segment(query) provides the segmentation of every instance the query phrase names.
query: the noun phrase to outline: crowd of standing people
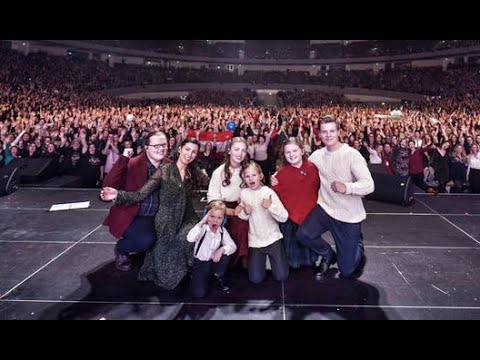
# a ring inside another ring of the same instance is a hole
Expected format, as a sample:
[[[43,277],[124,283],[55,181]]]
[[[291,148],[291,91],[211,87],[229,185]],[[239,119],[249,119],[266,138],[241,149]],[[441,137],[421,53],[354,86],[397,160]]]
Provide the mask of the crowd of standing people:
[[[115,264],[120,271],[131,271],[130,253],[145,252],[145,261],[139,274],[139,279],[152,281],[162,288],[173,289],[191,273],[193,295],[200,297],[206,295],[208,279],[213,276],[222,289],[228,288],[225,280],[228,266],[245,268],[252,283],[264,282],[268,257],[274,279],[281,281],[287,278],[291,269],[307,266],[314,267],[317,275],[324,276],[333,264],[338,263],[340,276],[350,278],[358,276],[366,262],[361,225],[366,216],[360,199],[374,190],[367,164],[383,166],[391,175],[408,176],[424,191],[480,193],[480,100],[477,96],[476,74],[467,81],[464,93],[437,84],[444,94],[415,102],[405,102],[394,110],[382,105],[373,106],[348,102],[344,98],[315,92],[296,92],[283,94],[283,105],[277,108],[256,106],[250,92],[203,92],[179,102],[127,101],[92,92],[102,81],[98,78],[82,87],[82,81],[98,70],[75,63],[68,77],[61,76],[72,65],[66,60],[48,62],[47,56],[37,55],[38,63],[16,56],[0,54],[3,64],[0,70],[0,169],[20,158],[51,158],[50,176],[72,175],[81,178],[83,187],[102,188],[101,196],[106,201],[116,200],[105,223],[118,241],[115,251]],[[208,213],[200,220],[193,209],[192,196],[198,189],[207,189]],[[335,239],[335,250],[320,237],[329,230]],[[110,71],[102,69],[106,82],[112,81]],[[418,74],[417,70],[410,72],[414,80]],[[39,76],[30,76],[32,68]],[[468,77],[464,69],[456,71]],[[451,80],[450,74],[441,78]]]

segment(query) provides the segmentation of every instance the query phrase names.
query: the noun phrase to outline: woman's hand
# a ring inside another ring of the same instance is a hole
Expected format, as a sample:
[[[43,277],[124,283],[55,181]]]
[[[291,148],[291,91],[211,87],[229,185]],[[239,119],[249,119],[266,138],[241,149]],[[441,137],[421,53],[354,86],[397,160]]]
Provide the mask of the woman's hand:
[[[238,216],[242,211],[244,208],[242,204],[241,204],[237,206],[234,210],[233,214],[234,216]]]
[[[101,190],[100,195],[101,200],[106,201],[113,201],[117,198],[118,194],[118,190],[108,187],[106,187]]]

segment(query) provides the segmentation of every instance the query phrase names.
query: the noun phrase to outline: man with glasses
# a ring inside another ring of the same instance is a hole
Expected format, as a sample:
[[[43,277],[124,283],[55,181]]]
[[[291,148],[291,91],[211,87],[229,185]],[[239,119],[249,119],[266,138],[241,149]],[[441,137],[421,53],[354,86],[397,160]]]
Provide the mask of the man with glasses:
[[[130,271],[132,264],[127,254],[145,252],[156,242],[156,235],[154,227],[154,219],[159,207],[158,189],[145,199],[142,203],[127,207],[113,206],[103,224],[109,227],[110,233],[118,239],[115,249],[115,266],[120,271]],[[162,132],[154,132],[147,136],[145,144],[145,151],[140,155],[132,158],[133,149],[126,148],[120,158],[106,177],[103,183],[103,187],[110,187],[127,191],[138,191],[147,181],[157,168],[171,161],[166,156],[168,149],[168,143],[167,136]]]

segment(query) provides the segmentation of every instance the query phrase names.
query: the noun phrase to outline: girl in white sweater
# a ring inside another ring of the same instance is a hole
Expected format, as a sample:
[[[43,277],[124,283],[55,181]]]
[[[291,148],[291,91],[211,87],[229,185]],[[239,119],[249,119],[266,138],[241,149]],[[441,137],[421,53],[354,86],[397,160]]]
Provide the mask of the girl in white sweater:
[[[249,249],[249,256],[248,269],[250,281],[254,283],[260,283],[264,281],[266,276],[266,256],[268,255],[270,261],[274,279],[278,281],[282,281],[286,280],[289,274],[289,267],[285,251],[281,240],[282,234],[279,228],[279,222],[283,223],[288,220],[288,213],[278,197],[274,191],[268,187],[263,185],[262,181],[264,177],[261,167],[256,162],[252,162],[243,170],[242,175],[247,187],[241,191],[240,197],[242,209],[239,215],[241,219],[249,221],[248,243]]]
[[[247,143],[242,137],[233,138],[229,149],[227,152],[224,163],[213,172],[208,189],[207,196],[208,203],[214,200],[219,200],[224,202],[227,206],[226,213],[228,220],[225,226],[237,246],[238,250],[233,256],[232,261],[232,265],[239,263],[245,268],[247,268],[248,256],[248,222],[240,219],[238,215],[241,210],[239,206],[241,188],[243,182],[241,176],[241,170],[247,166]]]

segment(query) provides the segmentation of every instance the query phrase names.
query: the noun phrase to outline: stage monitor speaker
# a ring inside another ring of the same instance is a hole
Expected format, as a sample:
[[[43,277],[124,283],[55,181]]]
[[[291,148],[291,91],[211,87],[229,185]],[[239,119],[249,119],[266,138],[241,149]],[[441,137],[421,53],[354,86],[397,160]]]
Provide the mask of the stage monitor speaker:
[[[46,179],[47,169],[53,160],[50,158],[21,158],[13,160],[12,164],[15,167],[20,167],[19,173],[22,183],[27,183],[38,182]]]
[[[0,196],[9,195],[18,189],[20,177],[18,172],[20,171],[19,167],[10,167],[10,166],[6,168],[0,169]]]
[[[371,174],[375,184],[375,191],[371,194],[367,196],[367,200],[373,200],[398,204],[405,206],[412,205],[414,200],[413,198],[411,186],[412,182],[410,177],[406,177],[384,174],[375,172]]]
[[[388,174],[387,167],[382,163],[380,164],[368,164],[368,167],[371,173]]]

